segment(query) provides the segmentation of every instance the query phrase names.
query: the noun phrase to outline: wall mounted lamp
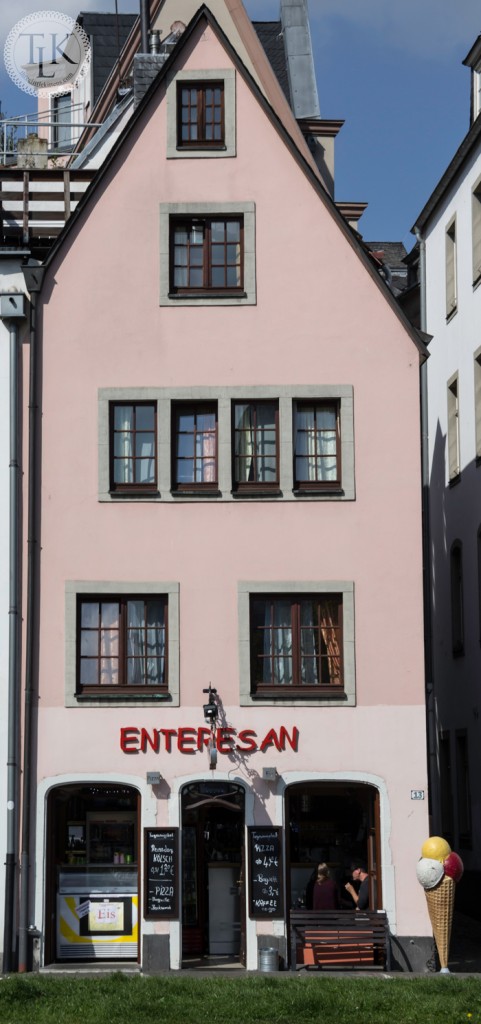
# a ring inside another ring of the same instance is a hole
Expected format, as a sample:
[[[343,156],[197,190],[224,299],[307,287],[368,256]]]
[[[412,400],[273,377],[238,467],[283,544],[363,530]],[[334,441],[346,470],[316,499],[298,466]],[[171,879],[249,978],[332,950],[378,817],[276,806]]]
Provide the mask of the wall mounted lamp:
[[[205,723],[215,729],[219,711],[218,704],[215,698],[217,697],[217,690],[209,685],[209,687],[203,689],[203,693],[208,694],[208,702],[203,705],[203,710]]]

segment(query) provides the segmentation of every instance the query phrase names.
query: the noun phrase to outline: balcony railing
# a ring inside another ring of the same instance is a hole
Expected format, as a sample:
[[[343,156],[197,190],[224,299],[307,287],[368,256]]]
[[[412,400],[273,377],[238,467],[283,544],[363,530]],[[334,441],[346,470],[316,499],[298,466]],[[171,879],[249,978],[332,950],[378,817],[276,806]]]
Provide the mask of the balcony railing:
[[[43,255],[49,249],[75,209],[95,174],[94,170],[72,170],[57,168],[43,170],[12,168],[0,168],[0,247],[19,248],[27,247]]]
[[[19,142],[34,134],[47,141],[47,152],[40,142],[38,156],[46,157],[49,162],[54,162],[56,158],[63,157],[73,149],[87,124],[91,127],[100,127],[100,125],[85,121],[83,104],[71,104],[71,106],[56,117],[50,111],[40,115],[35,112],[0,119],[0,161],[3,166],[11,166],[17,163]]]

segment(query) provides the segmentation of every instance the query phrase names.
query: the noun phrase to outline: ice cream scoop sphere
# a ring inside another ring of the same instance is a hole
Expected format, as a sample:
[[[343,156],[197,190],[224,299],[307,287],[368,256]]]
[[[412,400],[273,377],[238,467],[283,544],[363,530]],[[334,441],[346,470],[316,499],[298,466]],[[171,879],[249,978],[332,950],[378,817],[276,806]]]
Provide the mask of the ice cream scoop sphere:
[[[423,844],[421,852],[422,857],[438,860],[442,862],[446,859],[451,852],[451,847],[443,837],[434,836],[427,839]]]
[[[445,874],[456,882],[459,882],[463,874],[464,866],[461,857],[456,852],[452,851],[444,861],[443,865]]]
[[[417,862],[416,871],[417,879],[424,888],[426,890],[434,888],[442,880],[444,873],[444,869],[442,864],[439,860],[432,858],[422,858]]]

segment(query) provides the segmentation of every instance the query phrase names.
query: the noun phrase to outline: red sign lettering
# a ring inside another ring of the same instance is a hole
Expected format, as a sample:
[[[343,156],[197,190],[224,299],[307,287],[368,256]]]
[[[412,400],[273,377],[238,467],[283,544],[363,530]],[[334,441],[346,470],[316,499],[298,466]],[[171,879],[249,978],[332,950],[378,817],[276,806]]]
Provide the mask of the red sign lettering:
[[[217,750],[221,753],[228,753],[234,749],[234,743],[235,729],[226,727],[218,728],[216,739]]]
[[[160,732],[164,736],[165,744],[165,748],[166,752],[170,753],[172,749],[172,738],[177,735],[177,730],[173,729],[161,729]]]
[[[156,753],[158,753],[160,749],[160,734],[158,730],[154,729],[151,735],[145,728],[142,728],[140,735],[140,749],[144,754],[147,750],[147,746],[150,745],[151,749]]]
[[[243,729],[238,734],[238,741],[236,745],[236,749],[241,752],[252,752],[257,749],[256,734],[254,730],[248,729]],[[241,743],[247,744],[241,747]]]
[[[137,739],[139,732],[138,728],[131,728],[128,727],[120,729],[120,744],[121,748],[124,753],[137,753],[139,749]]]
[[[195,752],[197,740],[197,730],[193,728],[189,728],[179,728],[178,733],[177,745],[178,749],[181,753],[191,753]]]
[[[153,728],[121,727],[120,732],[120,746],[123,753],[132,754],[153,752],[157,754],[163,749],[166,753],[172,753],[175,738],[177,738],[177,750],[183,754],[191,754],[208,747],[211,737],[211,731],[208,727]],[[289,747],[296,753],[298,749],[299,739],[299,729],[294,726],[290,731],[283,725],[278,730],[271,728],[260,742],[258,739],[256,731],[252,729],[242,729],[237,733],[233,727],[218,727],[215,738],[217,750],[222,754],[228,754],[235,750],[242,753],[264,752],[273,747],[277,752],[283,752]]]

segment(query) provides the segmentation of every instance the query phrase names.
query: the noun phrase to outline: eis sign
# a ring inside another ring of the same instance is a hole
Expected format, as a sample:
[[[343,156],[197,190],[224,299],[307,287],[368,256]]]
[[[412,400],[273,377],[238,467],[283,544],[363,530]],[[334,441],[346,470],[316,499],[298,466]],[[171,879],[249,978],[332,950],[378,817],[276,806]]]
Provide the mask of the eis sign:
[[[146,753],[149,751],[170,753],[175,750],[188,755],[210,747],[212,740],[211,728],[202,727],[156,728],[152,729],[132,727],[121,727],[120,732],[120,747],[123,753],[128,754]],[[294,726],[289,730],[281,725],[278,729],[270,729],[263,737],[259,737],[254,729],[243,729],[238,732],[233,728],[221,727],[215,730],[215,747],[220,754],[264,752],[270,749],[282,752],[288,748],[298,751],[299,729]]]

